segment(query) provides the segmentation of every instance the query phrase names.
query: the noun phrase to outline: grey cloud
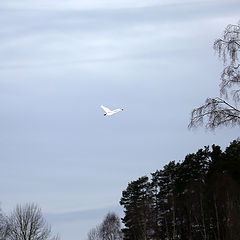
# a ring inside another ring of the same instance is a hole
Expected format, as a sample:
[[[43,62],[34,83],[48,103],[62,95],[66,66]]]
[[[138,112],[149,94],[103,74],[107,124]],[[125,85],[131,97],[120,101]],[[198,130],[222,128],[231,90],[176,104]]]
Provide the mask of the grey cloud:
[[[96,219],[100,220],[109,212],[115,212],[120,215],[122,215],[122,208],[118,205],[114,206],[110,206],[105,208],[93,209],[81,211],[76,211],[60,213],[45,213],[45,215],[49,221],[56,223],[59,222],[63,222],[82,221],[88,221],[90,218],[91,220]]]
[[[178,46],[184,45],[184,41],[193,34],[198,34],[198,29],[199,23],[192,21],[204,18],[214,19],[214,18],[232,15],[237,9],[238,3],[229,4],[225,2],[215,3],[197,3],[191,4],[159,6],[131,9],[97,10],[73,11],[60,12],[58,11],[34,11],[35,14],[29,11],[6,11],[1,18],[5,21],[5,27],[1,28],[1,43],[2,58],[0,58],[0,68],[4,69],[8,68],[51,67],[57,67],[66,64],[85,64],[94,61],[110,61],[132,59],[145,59],[161,55],[168,56],[176,46],[175,42],[179,42]],[[161,44],[165,39],[169,39],[168,43],[164,45]],[[188,48],[184,48],[184,51],[191,50],[191,46],[187,44]],[[191,18],[191,22],[187,21]]]

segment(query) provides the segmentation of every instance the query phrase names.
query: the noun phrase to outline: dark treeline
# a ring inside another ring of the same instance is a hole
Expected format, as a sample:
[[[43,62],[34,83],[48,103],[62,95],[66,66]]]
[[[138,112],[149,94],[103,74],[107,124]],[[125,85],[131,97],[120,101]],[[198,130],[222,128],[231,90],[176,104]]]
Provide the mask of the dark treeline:
[[[212,145],[212,148],[206,147],[197,151],[196,153],[187,155],[182,162],[171,161],[161,169],[151,174],[151,180],[146,176],[141,177],[135,181],[129,183],[127,189],[122,192],[122,196],[120,203],[124,208],[125,215],[122,220],[125,226],[123,229],[123,235],[125,240],[161,240],[165,239],[172,240],[176,239],[199,240],[201,239],[206,240],[240,240],[240,140],[235,140],[223,152],[219,146]]]

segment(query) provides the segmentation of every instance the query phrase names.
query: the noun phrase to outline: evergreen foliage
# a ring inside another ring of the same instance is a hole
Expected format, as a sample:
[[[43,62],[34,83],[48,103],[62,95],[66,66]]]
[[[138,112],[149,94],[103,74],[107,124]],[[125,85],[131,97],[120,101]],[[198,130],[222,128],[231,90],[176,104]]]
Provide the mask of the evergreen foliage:
[[[207,146],[193,154],[188,154],[182,162],[178,162],[172,161],[159,170],[151,174],[151,179],[145,176],[129,183],[126,190],[122,191],[122,197],[119,203],[124,207],[125,217],[122,219],[125,226],[123,230],[124,236],[124,240],[160,240],[164,239],[173,240],[177,239],[198,240],[198,239],[235,240],[240,239],[240,140],[235,140],[223,152],[219,146],[213,145],[211,150]]]

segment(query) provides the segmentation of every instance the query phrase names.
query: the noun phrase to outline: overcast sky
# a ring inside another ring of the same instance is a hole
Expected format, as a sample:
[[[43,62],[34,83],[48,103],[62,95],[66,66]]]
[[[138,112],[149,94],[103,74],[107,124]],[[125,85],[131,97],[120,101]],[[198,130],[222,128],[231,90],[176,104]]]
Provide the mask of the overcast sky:
[[[222,128],[209,133],[202,128],[192,131],[187,130],[191,109],[202,104],[207,97],[216,97],[219,93],[220,76],[223,65],[214,52],[212,46],[215,39],[220,37],[225,27],[231,23],[237,23],[240,18],[240,4],[239,0],[96,0],[73,0],[69,1],[57,0],[0,0],[0,177],[0,200],[2,209],[9,213],[18,203],[35,202],[40,206],[53,228],[54,232],[59,232],[63,240],[85,240],[89,229],[99,223],[109,210],[122,214],[119,205],[122,191],[126,189],[128,182],[160,169],[171,160],[183,160],[186,154],[194,152],[206,145],[218,144],[224,149],[231,141],[239,136],[239,128],[232,129]],[[123,107],[124,111],[110,117],[104,117],[100,104],[113,108]]]

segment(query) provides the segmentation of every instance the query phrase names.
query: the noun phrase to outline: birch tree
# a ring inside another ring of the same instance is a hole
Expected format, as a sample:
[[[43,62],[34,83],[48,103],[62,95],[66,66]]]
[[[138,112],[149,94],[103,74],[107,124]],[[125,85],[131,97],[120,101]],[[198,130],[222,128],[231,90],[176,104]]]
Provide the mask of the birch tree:
[[[240,102],[240,64],[239,60],[240,44],[240,20],[237,25],[231,24],[226,27],[222,37],[216,40],[213,45],[214,50],[218,53],[219,58],[223,61],[224,66],[221,76],[220,91],[220,95],[216,97],[211,97],[206,99],[203,105],[192,110],[191,115],[191,119],[188,127],[191,128],[197,127],[203,125],[208,129],[213,130],[218,127],[223,126],[240,126],[240,110],[239,106]]]

